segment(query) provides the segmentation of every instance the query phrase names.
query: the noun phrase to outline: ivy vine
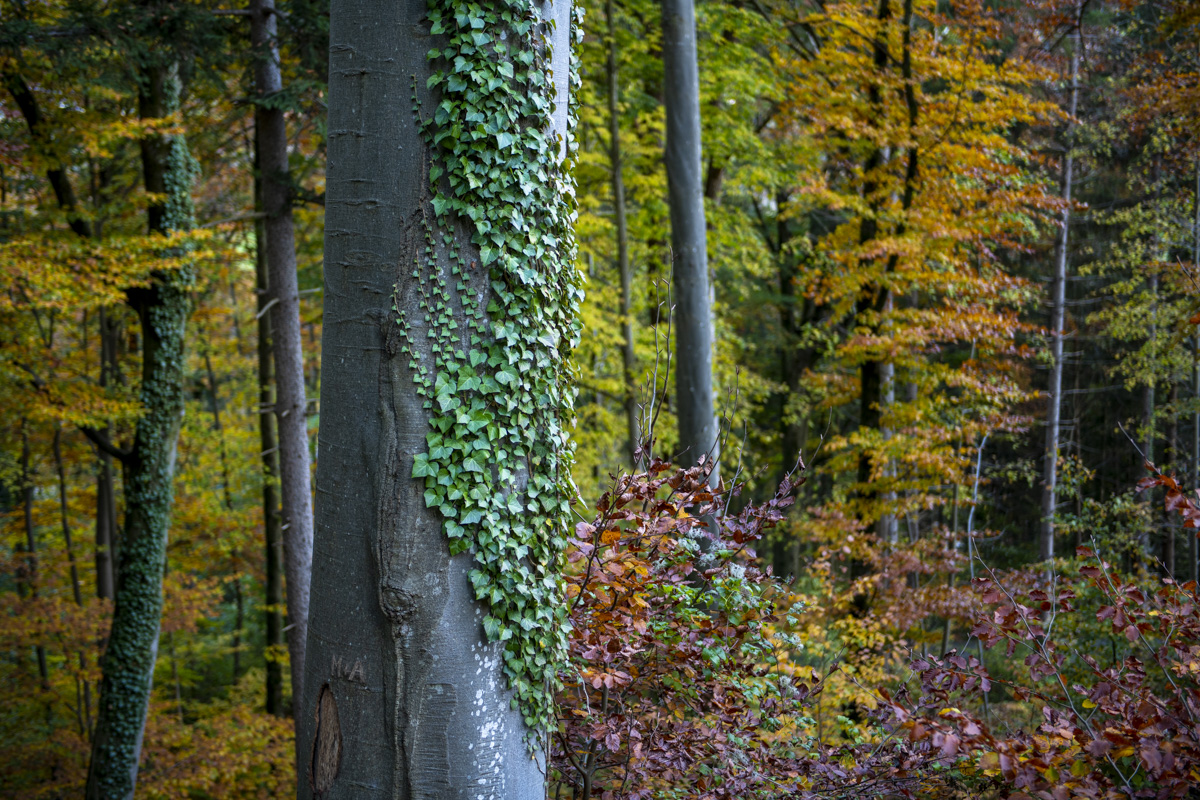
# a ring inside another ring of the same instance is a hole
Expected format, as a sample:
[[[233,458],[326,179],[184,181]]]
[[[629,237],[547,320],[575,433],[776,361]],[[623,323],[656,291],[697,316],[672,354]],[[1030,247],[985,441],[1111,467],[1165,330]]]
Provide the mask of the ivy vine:
[[[396,307],[417,389],[431,413],[426,452],[415,457],[411,475],[425,480],[425,505],[441,513],[452,555],[471,551],[475,562],[470,577],[476,597],[489,608],[483,623],[489,640],[503,643],[504,670],[529,730],[542,731],[552,718],[557,669],[566,649],[567,621],[560,571],[573,487],[569,473],[574,451],[565,425],[573,418],[574,392],[568,371],[568,356],[578,340],[577,308],[582,297],[572,227],[575,210],[574,185],[568,170],[573,151],[574,108],[569,109],[566,158],[560,158],[562,144],[552,129],[555,94],[548,37],[553,21],[542,17],[540,4],[529,0],[429,1],[427,20],[443,44],[427,53],[436,108],[422,121],[414,87],[414,105],[430,154],[429,178],[433,219],[426,221],[424,254],[415,256],[411,276],[420,290],[426,335],[417,347],[404,312]],[[467,287],[476,256],[490,278],[486,305]],[[454,233],[457,224],[468,227],[473,247],[467,254]],[[571,59],[571,88],[578,85],[577,63]],[[572,40],[581,34],[577,13],[572,19]],[[449,274],[439,266],[438,254],[448,255]]]

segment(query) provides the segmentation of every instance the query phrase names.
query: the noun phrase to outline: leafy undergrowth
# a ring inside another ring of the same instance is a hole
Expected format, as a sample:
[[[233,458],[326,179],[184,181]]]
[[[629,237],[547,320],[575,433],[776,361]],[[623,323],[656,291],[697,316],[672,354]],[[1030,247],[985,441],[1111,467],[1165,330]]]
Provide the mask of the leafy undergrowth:
[[[562,675],[559,729],[553,743],[551,796],[614,798],[851,797],[890,791],[920,792],[929,780],[940,781],[927,767],[936,756],[932,743],[893,736],[880,723],[871,725],[871,735],[833,744],[820,742],[804,714],[823,684],[820,673],[786,664],[786,651],[802,645],[792,634],[805,610],[800,599],[757,565],[753,545],[782,519],[803,479],[784,481],[773,498],[731,514],[728,509],[739,489],[711,490],[704,466],[683,470],[655,460],[644,473],[621,476],[597,504],[594,520],[576,525],[566,585],[571,623],[570,662]]]
[[[804,667],[805,602],[758,566],[753,548],[767,530],[781,522],[800,481],[785,480],[772,499],[729,513],[738,489],[710,489],[704,467],[682,470],[655,460],[643,474],[621,476],[598,503],[594,519],[577,525],[569,556],[570,664],[563,670],[558,731],[552,743],[551,796],[579,798],[850,798],[883,797],[964,798],[1194,798],[1200,779],[1200,618],[1194,584],[1123,575],[1086,547],[1050,581],[1044,571],[985,572],[974,584],[972,639],[1005,655],[996,676],[966,651],[913,657],[882,679],[856,677],[851,668]],[[823,729],[811,716],[835,676],[870,700]],[[1199,522],[1190,501],[1168,487],[1168,505]]]

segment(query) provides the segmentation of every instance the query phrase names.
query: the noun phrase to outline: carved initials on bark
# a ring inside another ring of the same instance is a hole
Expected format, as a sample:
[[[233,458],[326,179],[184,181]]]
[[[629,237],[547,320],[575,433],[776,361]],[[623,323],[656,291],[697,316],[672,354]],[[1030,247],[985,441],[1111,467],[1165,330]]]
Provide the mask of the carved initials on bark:
[[[366,684],[365,669],[361,659],[355,659],[353,665],[349,665],[341,656],[333,654],[331,668],[331,676],[335,678],[341,678],[346,680],[364,685]]]

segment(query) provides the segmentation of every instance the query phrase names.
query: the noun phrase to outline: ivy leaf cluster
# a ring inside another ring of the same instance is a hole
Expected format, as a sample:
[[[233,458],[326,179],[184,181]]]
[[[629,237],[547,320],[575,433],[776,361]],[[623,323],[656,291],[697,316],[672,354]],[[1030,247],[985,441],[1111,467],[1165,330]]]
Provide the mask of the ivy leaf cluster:
[[[411,277],[420,289],[425,336],[418,347],[411,322],[396,305],[410,367],[430,418],[426,452],[415,457],[411,476],[425,480],[425,505],[441,514],[452,554],[472,552],[475,564],[470,576],[476,598],[488,605],[484,626],[490,641],[503,642],[505,674],[529,729],[539,731],[552,719],[556,672],[566,650],[566,615],[560,571],[574,486],[569,475],[574,453],[566,427],[575,411],[567,358],[578,340],[577,309],[582,298],[572,227],[575,214],[574,184],[568,170],[573,144],[565,150],[552,127],[555,93],[548,40],[553,22],[542,17],[539,5],[528,0],[495,0],[469,3],[430,0],[427,19],[440,45],[427,53],[432,72],[428,84],[437,106],[422,116],[414,91],[414,104],[430,154],[429,177],[432,218],[426,218],[424,251],[414,258]],[[471,275],[486,268],[490,291],[476,296]],[[470,231],[471,247],[465,248],[453,233],[462,224]],[[575,115],[570,112],[566,137],[570,144]],[[579,84],[574,61],[570,84]],[[572,39],[582,29],[573,21]]]

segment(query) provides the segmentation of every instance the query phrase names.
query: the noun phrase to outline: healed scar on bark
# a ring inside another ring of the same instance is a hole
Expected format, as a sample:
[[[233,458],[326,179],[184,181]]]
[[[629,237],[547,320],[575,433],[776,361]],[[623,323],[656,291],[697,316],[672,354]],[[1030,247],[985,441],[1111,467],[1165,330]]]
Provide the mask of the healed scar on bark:
[[[328,683],[321,687],[316,710],[316,732],[314,738],[309,777],[315,796],[319,798],[331,789],[340,769],[342,753],[342,738],[336,700]]]
[[[396,657],[395,674],[387,676],[385,691],[392,709],[393,753],[396,785],[402,787],[402,798],[414,797],[414,776],[422,774],[415,745],[426,699],[426,688],[432,665],[430,646],[449,594],[449,548],[439,520],[425,506],[422,485],[411,477],[413,454],[424,451],[428,416],[418,395],[411,390],[412,377],[405,358],[399,357],[399,327],[389,318],[381,331],[384,355],[380,362],[382,427],[377,518],[378,538],[375,549],[378,604],[388,623]],[[417,252],[417,245],[424,242],[418,214],[409,220],[401,253]],[[416,307],[413,287],[406,285],[405,264],[397,265],[397,305]]]

